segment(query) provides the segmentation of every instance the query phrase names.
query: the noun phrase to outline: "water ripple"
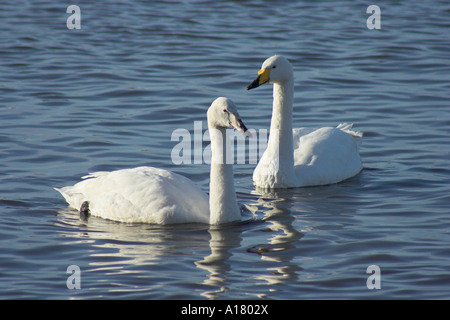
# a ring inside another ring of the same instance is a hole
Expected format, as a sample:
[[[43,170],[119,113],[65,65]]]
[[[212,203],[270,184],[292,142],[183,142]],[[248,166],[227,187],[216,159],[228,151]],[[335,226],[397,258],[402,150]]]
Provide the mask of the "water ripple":
[[[450,180],[449,157],[449,41],[448,5],[442,1],[381,4],[382,30],[366,29],[366,5],[345,1],[308,3],[300,1],[274,4],[258,1],[216,2],[205,5],[204,1],[105,2],[101,5],[81,0],[82,30],[66,29],[66,6],[52,2],[19,0],[1,3],[2,41],[0,48],[0,213],[2,224],[0,229],[1,299],[331,299],[377,298],[398,299],[448,299],[449,184]],[[264,59],[275,53],[285,54],[295,67],[295,105],[293,119],[296,126],[320,127],[351,121],[365,134],[361,150],[364,167],[362,174],[337,185],[265,193],[252,187],[251,176],[254,165],[235,165],[236,194],[248,217],[245,223],[214,228],[201,225],[166,226],[130,225],[97,219],[81,220],[77,212],[69,209],[53,188],[75,183],[88,172],[149,165],[170,169],[189,177],[208,192],[209,168],[206,164],[176,166],[171,162],[172,131],[178,127],[194,132],[194,121],[200,121],[206,130],[205,110],[216,96],[228,96],[235,101],[248,128],[269,128],[272,98],[269,86],[248,92],[244,88],[253,80]],[[82,269],[82,290],[66,289],[67,267],[73,263]],[[380,265],[382,290],[367,290],[368,265]]]

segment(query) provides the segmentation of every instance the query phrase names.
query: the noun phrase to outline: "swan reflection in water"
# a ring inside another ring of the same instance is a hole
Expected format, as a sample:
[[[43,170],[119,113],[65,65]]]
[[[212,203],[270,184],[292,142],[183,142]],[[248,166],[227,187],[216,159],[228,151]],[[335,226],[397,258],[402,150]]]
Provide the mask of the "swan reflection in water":
[[[236,292],[236,288],[242,287],[242,292],[247,291],[247,286],[258,287],[256,295],[262,297],[267,296],[272,288],[260,286],[263,284],[275,284],[296,279],[296,272],[302,268],[292,263],[291,242],[299,240],[303,234],[295,230],[291,224],[294,219],[289,212],[290,203],[288,199],[269,199],[263,196],[256,200],[255,195],[242,195],[253,200],[254,205],[244,210],[247,218],[242,222],[216,226],[210,226],[206,224],[184,224],[167,226],[144,224],[129,224],[111,221],[92,216],[87,220],[80,220],[78,212],[70,209],[64,209],[59,212],[56,227],[59,232],[78,254],[77,261],[73,259],[69,264],[80,264],[83,274],[83,288],[90,288],[91,297],[104,296],[107,292],[141,298],[192,298],[192,289],[211,300],[225,296],[228,291]],[[173,288],[164,282],[176,284]],[[249,283],[245,283],[240,279],[248,279]],[[128,284],[129,280],[134,284],[131,288]]]
[[[196,262],[196,266],[209,272],[203,284],[214,287],[214,289],[205,291],[201,294],[210,299],[218,298],[232,287],[241,286],[234,279],[247,279],[242,285],[242,292],[246,292],[247,296],[255,295],[260,298],[268,297],[271,291],[277,290],[275,286],[288,282],[295,281],[298,277],[297,272],[304,270],[293,261],[295,254],[295,243],[303,237],[303,233],[295,229],[291,223],[295,220],[290,211],[291,205],[292,190],[284,190],[279,192],[263,193],[253,192],[251,196],[259,196],[253,208],[257,207],[258,215],[262,213],[262,217],[245,224],[230,226],[218,226],[212,227],[208,230],[211,236],[210,243],[209,241],[211,253],[203,259]],[[237,277],[233,268],[235,261],[241,265],[240,269],[245,269],[245,275]],[[256,292],[249,292],[245,287],[250,283],[257,288]]]
[[[183,224],[166,226],[145,224],[126,224],[93,217],[86,221],[81,220],[77,211],[66,209],[59,212],[56,223],[57,230],[69,245],[73,254],[69,264],[80,264],[83,274],[83,287],[90,288],[90,297],[104,296],[106,292],[114,292],[116,298],[121,294],[134,298],[159,299],[182,299],[197,298],[201,295],[209,299],[228,298],[269,298],[277,291],[289,292],[308,279],[309,283],[318,277],[319,268],[328,266],[323,250],[331,244],[335,235],[326,230],[337,230],[355,223],[356,213],[350,209],[355,207],[359,197],[347,192],[344,185],[296,189],[284,189],[269,193],[257,189],[251,192],[238,194],[239,202],[248,204],[243,213],[244,221],[215,226],[204,224]],[[305,243],[304,234],[310,235]]]

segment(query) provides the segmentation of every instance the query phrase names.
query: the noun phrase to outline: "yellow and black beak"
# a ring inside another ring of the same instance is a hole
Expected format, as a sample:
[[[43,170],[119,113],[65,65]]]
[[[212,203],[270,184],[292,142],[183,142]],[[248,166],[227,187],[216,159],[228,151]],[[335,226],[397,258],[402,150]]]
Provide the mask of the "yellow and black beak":
[[[261,69],[258,73],[258,75],[256,79],[249,85],[247,86],[247,90],[252,90],[250,89],[256,88],[263,84],[268,82],[270,78],[270,69]]]

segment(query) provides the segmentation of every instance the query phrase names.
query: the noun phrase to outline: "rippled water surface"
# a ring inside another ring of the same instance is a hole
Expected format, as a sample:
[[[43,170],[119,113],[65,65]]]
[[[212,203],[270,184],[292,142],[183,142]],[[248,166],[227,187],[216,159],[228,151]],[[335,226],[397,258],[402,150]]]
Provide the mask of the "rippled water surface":
[[[379,299],[450,299],[450,133],[450,4],[446,1],[381,1],[381,30],[367,29],[366,1],[293,1],[288,3],[251,1],[76,1],[81,9],[81,30],[66,28],[67,4],[43,1],[2,1],[0,11],[0,299]],[[342,122],[355,123],[354,129],[365,132],[361,152],[365,168],[358,176],[336,185],[261,193],[253,187],[251,179],[254,164],[235,165],[235,181],[239,204],[251,206],[257,218],[250,222],[213,228],[196,224],[168,226],[117,223],[96,218],[82,221],[53,188],[74,184],[88,172],[149,165],[169,169],[189,177],[208,192],[209,172],[208,164],[173,164],[170,153],[178,141],[170,141],[173,130],[180,128],[194,131],[194,121],[200,121],[206,130],[206,109],[214,98],[224,95],[234,100],[248,128],[268,129],[272,103],[270,86],[245,91],[265,59],[275,53],[284,54],[295,67],[295,97],[294,120],[296,127],[334,126]],[[81,269],[81,289],[68,289],[66,268],[74,264]],[[368,290],[368,266],[377,264],[381,272],[381,289]]]

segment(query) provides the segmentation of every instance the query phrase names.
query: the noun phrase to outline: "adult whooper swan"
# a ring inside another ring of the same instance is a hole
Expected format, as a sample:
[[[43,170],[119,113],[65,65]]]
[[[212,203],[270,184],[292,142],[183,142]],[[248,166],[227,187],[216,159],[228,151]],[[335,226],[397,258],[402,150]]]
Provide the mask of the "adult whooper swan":
[[[359,153],[359,145],[363,133],[351,131],[352,125],[342,124],[335,128],[326,127],[315,130],[302,128],[293,130],[292,123],[294,85],[293,68],[287,59],[280,55],[276,55],[265,60],[257,77],[246,89],[250,90],[266,83],[273,83],[273,107],[268,145],[253,174],[254,185],[261,188],[284,188],[326,185],[340,182],[357,174],[363,169]]]
[[[222,224],[240,220],[241,214],[237,204],[233,174],[233,165],[225,162],[229,144],[226,141],[226,128],[233,128],[251,136],[241,119],[235,105],[230,99],[219,97],[212,103],[207,112],[207,119],[211,142],[210,197],[188,178],[166,170],[153,167],[140,167],[109,172],[96,172],[83,177],[84,180],[74,185],[55,190],[61,193],[71,207],[85,214],[88,209],[90,214],[103,218],[117,221],[161,224],[194,223]]]

